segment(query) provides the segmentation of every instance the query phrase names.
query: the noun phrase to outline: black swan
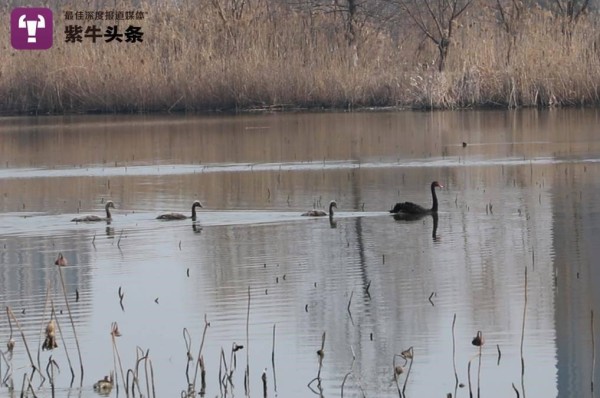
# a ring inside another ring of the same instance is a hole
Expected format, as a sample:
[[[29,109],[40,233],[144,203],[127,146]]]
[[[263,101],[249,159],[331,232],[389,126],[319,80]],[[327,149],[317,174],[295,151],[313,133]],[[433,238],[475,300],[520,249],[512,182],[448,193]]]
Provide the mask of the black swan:
[[[333,200],[332,200],[329,205],[329,213],[325,212],[326,211],[318,210],[314,209],[301,214],[301,216],[316,217],[320,217],[330,215],[328,216],[333,217],[334,213],[333,208],[337,208],[337,203]]]
[[[168,214],[163,214],[158,216],[156,219],[169,221],[170,220],[181,220],[189,218],[183,214],[179,213],[166,213]],[[197,216],[196,213],[196,207],[198,207],[202,208],[202,205],[200,201],[194,201],[192,205],[191,216],[191,220],[195,221]]]
[[[431,191],[433,202],[432,207],[429,209],[423,207],[417,204],[411,202],[397,203],[395,205],[390,211],[390,213],[400,213],[417,215],[426,214],[437,213],[438,207],[438,202],[435,190],[436,187],[443,188],[443,186],[436,181],[431,183]]]
[[[111,208],[115,208],[114,203],[111,201],[107,201],[105,206],[106,216],[107,217],[100,217],[96,215],[89,215],[82,217],[78,217],[71,220],[73,222],[90,222],[107,221],[111,221],[112,217],[109,209]]]

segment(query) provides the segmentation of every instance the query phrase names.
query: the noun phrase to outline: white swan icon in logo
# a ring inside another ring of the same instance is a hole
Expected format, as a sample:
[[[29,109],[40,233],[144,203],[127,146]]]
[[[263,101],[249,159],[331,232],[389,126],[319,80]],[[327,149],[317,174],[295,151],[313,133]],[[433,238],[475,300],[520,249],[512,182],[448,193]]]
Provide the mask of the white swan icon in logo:
[[[51,48],[53,43],[53,20],[52,11],[48,8],[24,8],[15,8],[11,13],[11,43],[13,48],[20,50],[42,50]]]

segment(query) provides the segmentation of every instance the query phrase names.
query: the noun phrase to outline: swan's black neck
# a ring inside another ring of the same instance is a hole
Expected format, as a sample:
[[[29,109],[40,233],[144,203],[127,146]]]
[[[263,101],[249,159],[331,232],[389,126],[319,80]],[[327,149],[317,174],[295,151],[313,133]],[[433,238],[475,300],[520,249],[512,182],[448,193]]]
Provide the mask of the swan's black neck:
[[[107,219],[111,219],[112,217],[111,218],[110,207],[110,203],[107,203],[105,207],[106,213],[106,215]]]
[[[431,212],[437,212],[438,208],[438,202],[436,194],[435,187],[436,187],[434,183],[432,183],[431,187],[431,191],[432,195],[433,203],[431,210]]]
[[[199,205],[196,203],[195,202],[192,206],[192,214],[191,218],[194,222],[195,221],[197,216],[196,211],[196,207]]]
[[[333,217],[334,212],[333,207],[334,209],[334,203],[330,203],[329,208],[329,217]]]

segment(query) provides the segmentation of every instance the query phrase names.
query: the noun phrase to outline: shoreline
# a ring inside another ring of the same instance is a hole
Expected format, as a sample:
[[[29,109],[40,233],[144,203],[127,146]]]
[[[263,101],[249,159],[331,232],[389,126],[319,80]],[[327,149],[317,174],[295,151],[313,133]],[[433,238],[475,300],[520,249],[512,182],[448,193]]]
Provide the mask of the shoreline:
[[[600,104],[594,105],[527,106],[515,107],[482,105],[457,108],[448,108],[397,106],[383,106],[379,107],[367,106],[340,108],[342,107],[291,107],[277,106],[258,108],[220,109],[194,110],[177,110],[173,111],[163,110],[135,111],[128,112],[120,111],[89,111],[54,113],[48,112],[0,112],[0,117],[5,118],[20,117],[85,116],[132,116],[136,115],[145,116],[166,116],[179,115],[216,116],[214,115],[231,116],[261,114],[325,113],[369,113],[402,112],[439,112],[454,111],[458,112],[481,111],[512,111],[536,109],[542,111],[556,109],[600,109]]]

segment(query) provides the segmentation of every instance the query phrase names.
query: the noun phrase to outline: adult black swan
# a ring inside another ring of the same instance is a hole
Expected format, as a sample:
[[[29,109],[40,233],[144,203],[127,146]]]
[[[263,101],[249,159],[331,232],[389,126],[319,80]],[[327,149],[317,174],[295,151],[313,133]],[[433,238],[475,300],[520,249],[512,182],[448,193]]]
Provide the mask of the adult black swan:
[[[315,217],[327,216],[328,214],[330,218],[332,218],[334,214],[333,207],[337,208],[337,203],[333,200],[332,200],[329,205],[329,213],[325,212],[325,211],[313,209],[300,215],[302,216]]]
[[[438,202],[435,189],[436,187],[443,188],[443,185],[435,181],[431,183],[431,191],[433,203],[430,209],[425,208],[417,204],[410,202],[396,203],[394,207],[390,211],[390,213],[397,214],[401,213],[405,214],[414,215],[423,215],[428,214],[437,213],[438,207]]]
[[[183,214],[179,213],[166,213],[168,214],[163,214],[158,216],[156,219],[169,221],[170,220],[181,220],[189,218]],[[196,221],[197,216],[196,211],[196,207],[198,207],[202,208],[202,205],[200,201],[194,201],[192,205],[191,212],[191,220]]]
[[[105,221],[109,222],[112,220],[112,216],[110,210],[110,208],[115,208],[114,203],[111,201],[107,201],[105,206],[106,216],[107,217],[102,217],[95,215],[91,215],[80,217],[74,218],[70,221],[75,222],[94,222]]]

